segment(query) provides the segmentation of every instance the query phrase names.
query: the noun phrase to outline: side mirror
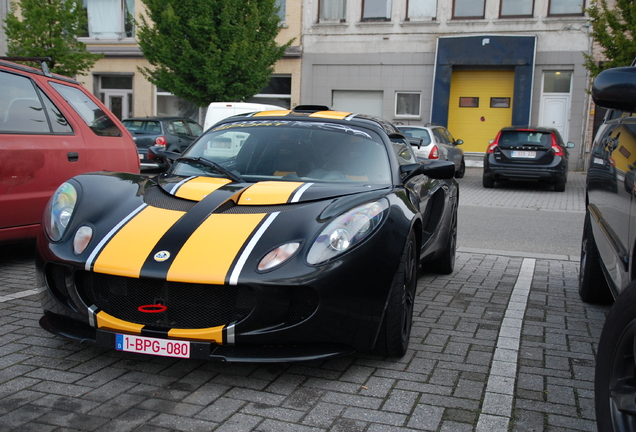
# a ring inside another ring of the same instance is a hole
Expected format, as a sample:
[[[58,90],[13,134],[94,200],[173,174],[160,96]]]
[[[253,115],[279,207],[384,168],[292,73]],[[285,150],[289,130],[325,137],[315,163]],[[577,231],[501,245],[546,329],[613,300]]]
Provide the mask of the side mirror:
[[[422,138],[408,137],[406,138],[411,146],[416,146],[420,150],[423,140]]]
[[[599,105],[606,108],[630,112],[636,112],[636,67],[619,67],[617,68],[607,69],[599,74],[594,81],[592,89],[592,98],[595,104]]]
[[[566,147],[566,148],[571,149],[569,148],[573,148],[575,147],[575,143],[571,142],[567,142]]]
[[[450,179],[454,177],[455,171],[455,167],[454,162],[442,160],[435,160],[414,164],[409,164],[400,166],[400,170],[403,176],[402,182],[405,183],[412,178],[418,175],[425,175],[434,179]]]
[[[463,140],[459,139],[455,141],[454,144],[457,145],[462,145],[464,143]]]
[[[182,155],[179,153],[165,151],[165,146],[150,146],[147,151],[147,156],[149,161],[158,162],[167,166],[167,167],[171,166],[173,161]]]

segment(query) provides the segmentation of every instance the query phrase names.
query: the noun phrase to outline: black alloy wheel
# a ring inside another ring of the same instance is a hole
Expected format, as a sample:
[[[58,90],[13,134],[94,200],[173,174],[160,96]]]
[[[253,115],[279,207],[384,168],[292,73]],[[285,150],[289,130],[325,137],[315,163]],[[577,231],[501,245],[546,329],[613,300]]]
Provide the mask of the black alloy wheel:
[[[634,350],[636,346],[635,338],[636,332],[636,283],[632,282],[617,299],[615,305],[611,308],[604,325],[599,344],[596,362],[595,379],[595,405],[598,431],[625,432],[636,430],[636,359]]]
[[[375,352],[381,355],[391,357],[402,357],[408,349],[412,324],[414,304],[416,293],[418,274],[418,250],[415,235],[412,231],[408,237],[401,259],[400,265],[392,286],[384,318],[376,343]]]

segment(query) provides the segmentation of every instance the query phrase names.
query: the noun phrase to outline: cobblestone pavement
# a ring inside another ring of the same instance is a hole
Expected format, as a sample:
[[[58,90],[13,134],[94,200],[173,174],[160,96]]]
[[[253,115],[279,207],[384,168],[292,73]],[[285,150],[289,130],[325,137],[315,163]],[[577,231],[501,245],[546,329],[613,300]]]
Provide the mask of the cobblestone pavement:
[[[448,276],[423,274],[419,280],[411,345],[407,355],[398,360],[359,355],[323,362],[241,365],[150,357],[78,345],[47,333],[37,325],[41,310],[35,294],[32,245],[0,248],[0,431],[214,431],[345,431],[349,432],[436,431],[596,431],[593,406],[593,369],[598,337],[608,308],[583,304],[577,293],[578,261],[495,253],[458,252],[455,272]],[[471,180],[462,181],[462,200],[471,201]],[[474,194],[502,191],[485,189],[474,187]],[[550,198],[568,195],[551,193]]]

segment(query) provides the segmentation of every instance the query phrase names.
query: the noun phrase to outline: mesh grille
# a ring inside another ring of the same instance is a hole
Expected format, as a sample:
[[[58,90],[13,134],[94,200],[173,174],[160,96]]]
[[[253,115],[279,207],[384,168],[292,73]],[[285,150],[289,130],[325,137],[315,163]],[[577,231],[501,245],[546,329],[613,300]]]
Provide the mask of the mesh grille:
[[[81,271],[76,274],[76,284],[81,297],[88,306],[94,304],[110,315],[129,322],[161,328],[205,328],[223,325],[238,321],[246,317],[254,307],[255,299],[252,290],[244,286],[209,285],[171,282],[149,279],[139,279],[85,272]],[[167,311],[160,313],[142,313],[137,310],[138,306],[161,304],[167,306]]]
[[[181,211],[187,212],[195,205],[199,202],[195,201],[191,201],[174,197],[169,194],[164,192],[160,186],[151,186],[146,191],[144,195],[144,202],[151,206],[168,210]]]

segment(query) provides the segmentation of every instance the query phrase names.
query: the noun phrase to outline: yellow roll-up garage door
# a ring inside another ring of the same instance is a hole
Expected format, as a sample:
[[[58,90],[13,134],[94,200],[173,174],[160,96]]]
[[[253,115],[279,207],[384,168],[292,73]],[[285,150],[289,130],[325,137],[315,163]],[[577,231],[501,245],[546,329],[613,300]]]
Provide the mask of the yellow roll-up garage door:
[[[466,152],[485,152],[490,140],[494,139],[498,131],[503,127],[511,125],[514,87],[514,71],[454,71],[452,75],[449,106],[449,119],[448,128],[455,139],[462,139],[464,143],[461,148]]]

